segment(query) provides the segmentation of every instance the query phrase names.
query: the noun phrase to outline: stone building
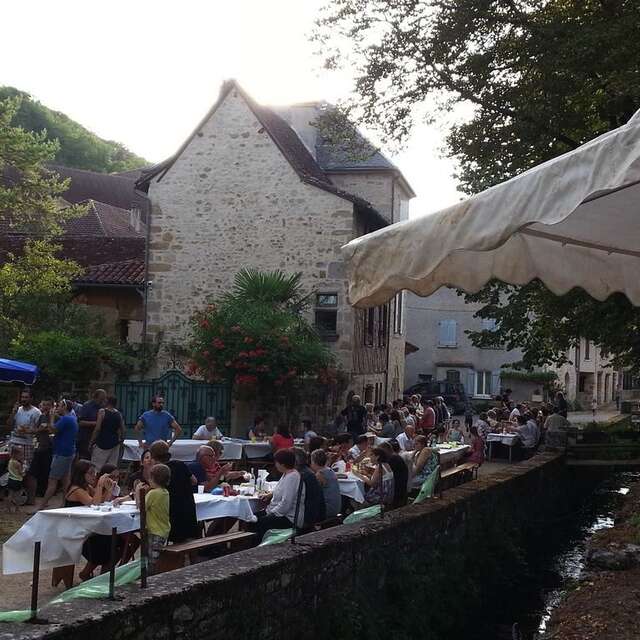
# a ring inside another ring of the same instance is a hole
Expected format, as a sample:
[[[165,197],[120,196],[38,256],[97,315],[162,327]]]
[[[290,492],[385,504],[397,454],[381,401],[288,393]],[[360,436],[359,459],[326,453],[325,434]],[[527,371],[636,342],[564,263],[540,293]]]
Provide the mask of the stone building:
[[[347,298],[347,275],[339,247],[357,237],[408,217],[409,201],[415,195],[398,169],[378,152],[360,161],[351,160],[349,155],[328,145],[313,122],[325,107],[317,103],[272,109],[256,104],[233,80],[224,84],[218,100],[174,156],[144,172],[137,184],[138,191],[147,193],[150,205],[147,276],[146,331],[149,339],[162,334],[164,343],[184,340],[191,315],[209,299],[229,289],[235,274],[244,267],[302,273],[305,287],[315,293],[311,319],[331,346],[340,365],[349,376],[349,389],[374,402],[400,395],[404,385],[403,296],[382,307],[365,311],[352,309]],[[167,366],[161,355],[158,370]]]

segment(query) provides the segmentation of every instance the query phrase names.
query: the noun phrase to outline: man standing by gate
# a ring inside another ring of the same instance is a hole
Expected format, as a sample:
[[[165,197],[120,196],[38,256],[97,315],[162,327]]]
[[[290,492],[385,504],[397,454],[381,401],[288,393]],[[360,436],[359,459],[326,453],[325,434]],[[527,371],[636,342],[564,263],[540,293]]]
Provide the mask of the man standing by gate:
[[[172,434],[169,446],[171,446],[181,433],[182,429],[175,419],[168,411],[164,410],[164,396],[157,395],[152,398],[152,409],[144,412],[140,417],[135,425],[135,429],[138,433],[138,439],[140,447],[148,448],[153,442],[160,440],[166,442]]]

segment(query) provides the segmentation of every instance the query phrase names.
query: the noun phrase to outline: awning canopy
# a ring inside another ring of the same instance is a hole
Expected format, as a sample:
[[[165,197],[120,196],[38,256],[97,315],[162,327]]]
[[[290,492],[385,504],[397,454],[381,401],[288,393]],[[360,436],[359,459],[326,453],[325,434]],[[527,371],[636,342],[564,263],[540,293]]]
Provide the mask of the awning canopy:
[[[0,382],[18,382],[30,385],[34,384],[39,374],[39,370],[37,366],[32,364],[0,358]]]
[[[596,299],[603,300],[616,291],[624,293],[634,305],[640,306],[640,110],[626,125],[603,135],[562,156],[558,157],[442,211],[396,224],[350,242],[342,249],[350,264],[350,302],[356,306],[367,307],[384,303],[400,290],[406,289],[424,297],[446,285],[474,293],[493,278],[520,286],[538,277],[554,294],[563,294],[575,287],[581,287]]]

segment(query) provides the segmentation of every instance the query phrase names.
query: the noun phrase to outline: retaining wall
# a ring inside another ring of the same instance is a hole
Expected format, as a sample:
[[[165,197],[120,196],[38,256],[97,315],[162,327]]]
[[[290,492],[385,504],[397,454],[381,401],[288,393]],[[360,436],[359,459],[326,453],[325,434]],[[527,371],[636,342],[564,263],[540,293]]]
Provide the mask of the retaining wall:
[[[66,640],[169,640],[222,637],[238,640],[246,638],[272,639],[341,638],[457,638],[475,617],[479,626],[499,602],[506,602],[527,569],[523,551],[531,541],[544,536],[545,525],[553,516],[566,511],[574,483],[569,481],[562,455],[546,453],[493,475],[444,492],[444,497],[394,511],[374,520],[336,528],[300,537],[296,546],[288,543],[245,551],[151,578],[146,591],[131,587],[119,591],[122,601],[79,601],[47,610],[49,626],[0,626],[0,640],[20,638],[58,638]]]

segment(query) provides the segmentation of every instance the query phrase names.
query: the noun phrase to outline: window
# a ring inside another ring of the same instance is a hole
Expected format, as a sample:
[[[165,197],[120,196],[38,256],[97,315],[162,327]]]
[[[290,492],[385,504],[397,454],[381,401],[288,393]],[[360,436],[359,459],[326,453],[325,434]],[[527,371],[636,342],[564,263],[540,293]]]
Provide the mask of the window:
[[[585,340],[584,359],[586,360],[590,360],[590,350],[591,344],[589,340]]]
[[[375,329],[374,331],[375,315],[375,308],[369,308],[363,312],[364,314],[364,325],[363,338],[365,346],[374,346],[374,337]]]
[[[315,316],[315,326],[319,333],[324,336],[337,336],[337,331],[338,295],[335,293],[321,293],[316,295]]]
[[[482,319],[481,322],[481,328],[483,331],[487,331],[494,332],[496,329],[496,320],[491,318],[487,318],[489,319]]]
[[[457,346],[457,322],[454,320],[443,320],[438,323],[438,346],[451,348]]]
[[[461,380],[460,371],[456,370],[447,370],[446,373],[446,381],[450,383],[460,383]]]
[[[121,319],[119,322],[119,341],[123,344],[128,343],[129,339],[129,320]]]
[[[581,374],[579,375],[578,386],[578,392],[583,393],[585,392],[586,385],[586,381],[587,377],[586,374]]]
[[[404,302],[403,295],[402,291],[397,294],[395,298],[394,307],[393,328],[394,334],[402,334],[403,330],[403,306]]]
[[[384,305],[377,308],[378,322],[378,338],[377,343],[378,347],[382,347],[386,346],[387,342],[388,326],[388,305]]]
[[[632,390],[637,388],[638,384],[638,379],[629,372],[624,371],[623,374],[622,386],[623,390]]]
[[[475,395],[482,396],[491,396],[491,391],[492,371],[477,371],[475,376],[476,384]]]

